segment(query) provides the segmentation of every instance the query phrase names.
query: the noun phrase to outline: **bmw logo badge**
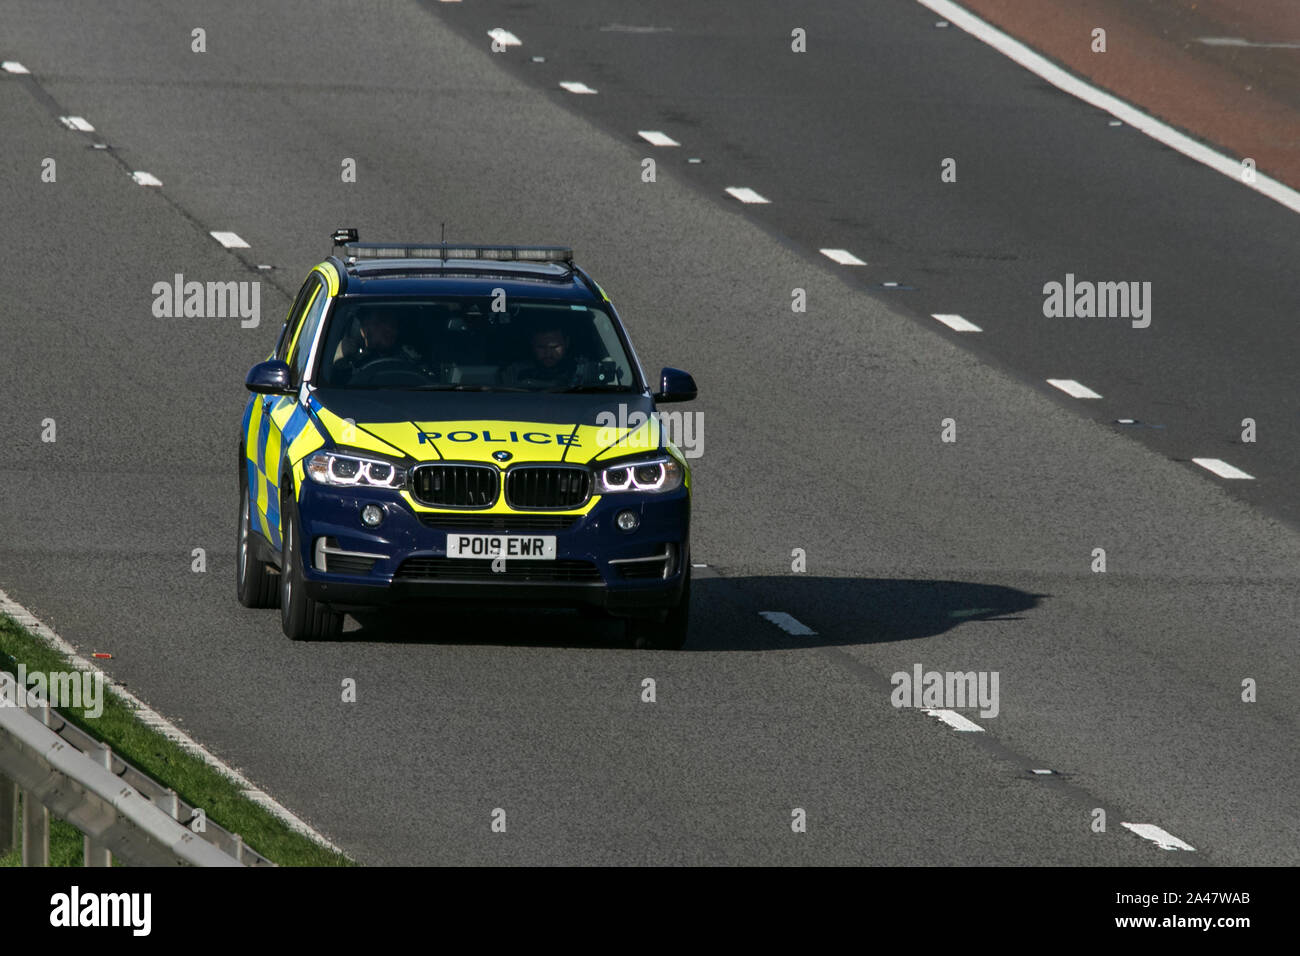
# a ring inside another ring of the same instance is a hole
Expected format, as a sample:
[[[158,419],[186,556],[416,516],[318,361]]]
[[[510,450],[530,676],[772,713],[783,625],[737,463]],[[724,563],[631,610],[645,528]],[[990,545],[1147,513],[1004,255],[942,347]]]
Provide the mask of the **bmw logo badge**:
[[[499,462],[504,462],[508,461],[512,458],[512,454],[510,452],[503,450],[500,450],[493,452],[492,457]]]

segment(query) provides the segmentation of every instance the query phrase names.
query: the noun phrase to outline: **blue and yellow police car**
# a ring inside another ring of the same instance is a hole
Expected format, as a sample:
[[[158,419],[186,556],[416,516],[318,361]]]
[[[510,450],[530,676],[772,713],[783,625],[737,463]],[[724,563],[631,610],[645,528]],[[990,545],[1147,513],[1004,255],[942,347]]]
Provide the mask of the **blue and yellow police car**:
[[[365,243],[349,228],[334,233],[335,253],[311,270],[293,303],[272,356],[251,368],[237,457],[241,496],[237,564],[237,597],[245,607],[279,607],[284,634],[296,640],[336,637],[350,609],[417,601],[472,601],[572,607],[623,619],[637,646],[679,648],[686,640],[690,594],[690,468],[659,422],[656,404],[694,399],[696,382],[684,371],[664,367],[655,390],[649,385],[613,304],[564,247],[514,245]]]

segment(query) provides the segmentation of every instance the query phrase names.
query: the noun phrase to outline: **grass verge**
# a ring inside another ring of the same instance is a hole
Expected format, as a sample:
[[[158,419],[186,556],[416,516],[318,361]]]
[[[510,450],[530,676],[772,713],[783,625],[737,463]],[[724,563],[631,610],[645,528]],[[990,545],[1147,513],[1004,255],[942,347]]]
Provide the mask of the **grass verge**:
[[[208,819],[241,836],[247,845],[281,866],[352,866],[356,863],[294,831],[265,808],[243,796],[240,786],[137,719],[132,705],[105,687],[102,715],[87,719],[83,710],[63,708],[59,711],[64,717],[110,747],[119,756],[180,795],[189,804],[203,809]],[[15,673],[19,662],[30,672],[72,671],[73,667],[63,655],[6,615],[0,615],[0,669]],[[51,820],[51,864],[67,866],[82,866],[82,836],[71,824]],[[18,851],[0,858],[0,866],[17,865]]]

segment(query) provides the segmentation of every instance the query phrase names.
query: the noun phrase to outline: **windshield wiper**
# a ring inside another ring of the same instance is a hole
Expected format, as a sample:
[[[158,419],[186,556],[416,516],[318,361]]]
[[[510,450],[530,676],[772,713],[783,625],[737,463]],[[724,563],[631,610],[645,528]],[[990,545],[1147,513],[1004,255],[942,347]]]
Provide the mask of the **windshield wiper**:
[[[610,383],[608,384],[593,384],[568,387],[562,387],[546,389],[545,391],[551,393],[587,393],[610,392],[636,392],[634,386],[627,384],[620,384]]]
[[[408,386],[395,386],[404,390],[427,391],[485,391],[520,392],[533,391],[529,389],[510,386],[463,384],[438,384],[436,385]]]

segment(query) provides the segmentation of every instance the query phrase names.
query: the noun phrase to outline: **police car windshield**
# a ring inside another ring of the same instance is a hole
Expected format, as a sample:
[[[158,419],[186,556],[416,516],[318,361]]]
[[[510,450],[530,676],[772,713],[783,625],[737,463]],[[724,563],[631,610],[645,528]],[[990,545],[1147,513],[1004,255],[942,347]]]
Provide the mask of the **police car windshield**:
[[[338,299],[321,340],[317,384],[323,387],[354,389],[565,392],[570,391],[637,391],[631,365],[609,313],[593,304],[500,297],[390,298]]]

